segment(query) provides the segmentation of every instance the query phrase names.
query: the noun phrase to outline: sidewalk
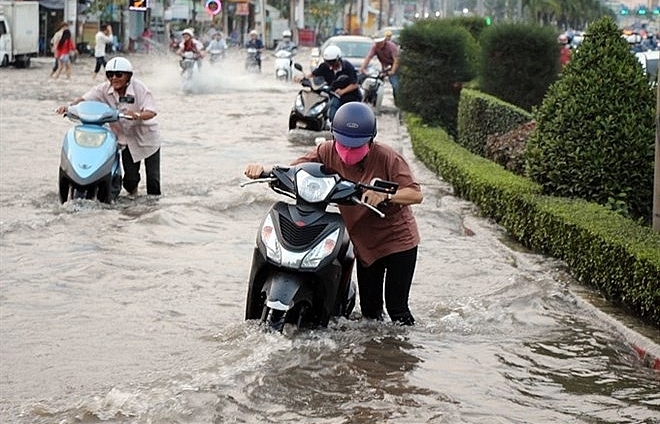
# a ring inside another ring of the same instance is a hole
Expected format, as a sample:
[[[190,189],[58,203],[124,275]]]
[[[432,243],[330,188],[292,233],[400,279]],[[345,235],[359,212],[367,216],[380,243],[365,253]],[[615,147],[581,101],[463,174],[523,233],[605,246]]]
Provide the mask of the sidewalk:
[[[594,316],[606,324],[616,333],[620,335],[622,340],[631,347],[641,364],[652,369],[660,372],[660,329],[653,330],[649,327],[633,322],[634,318],[624,316],[599,295],[576,283],[570,287],[570,291],[574,294],[577,301]]]

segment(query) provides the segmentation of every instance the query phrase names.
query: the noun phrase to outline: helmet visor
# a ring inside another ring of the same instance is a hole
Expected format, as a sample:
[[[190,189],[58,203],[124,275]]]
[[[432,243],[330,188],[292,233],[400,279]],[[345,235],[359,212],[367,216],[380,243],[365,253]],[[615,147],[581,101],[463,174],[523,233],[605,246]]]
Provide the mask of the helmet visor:
[[[337,144],[341,144],[342,147],[353,149],[360,147],[366,144],[371,140],[372,136],[370,135],[366,136],[356,137],[355,136],[351,137],[344,135],[336,131],[333,131],[333,136],[337,143]]]

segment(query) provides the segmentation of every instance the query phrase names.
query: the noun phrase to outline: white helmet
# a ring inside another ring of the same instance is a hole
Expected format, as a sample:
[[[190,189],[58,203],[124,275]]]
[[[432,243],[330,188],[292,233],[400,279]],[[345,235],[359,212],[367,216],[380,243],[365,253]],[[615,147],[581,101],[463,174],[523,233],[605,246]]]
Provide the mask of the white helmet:
[[[257,31],[253,29],[253,31],[252,29],[249,33],[249,36],[258,36],[258,32]]]
[[[182,36],[187,34],[188,35],[192,38],[194,37],[194,33],[193,29],[189,28],[187,28],[182,31]]]
[[[105,71],[117,71],[129,73],[133,74],[133,69],[132,65],[130,61],[123,57],[114,57],[107,62],[105,66]]]
[[[327,46],[323,52],[323,60],[326,61],[333,61],[338,60],[341,56],[341,50],[338,46],[333,45]]]
[[[282,38],[287,37],[291,38],[292,36],[292,32],[289,30],[284,30],[282,33]]]

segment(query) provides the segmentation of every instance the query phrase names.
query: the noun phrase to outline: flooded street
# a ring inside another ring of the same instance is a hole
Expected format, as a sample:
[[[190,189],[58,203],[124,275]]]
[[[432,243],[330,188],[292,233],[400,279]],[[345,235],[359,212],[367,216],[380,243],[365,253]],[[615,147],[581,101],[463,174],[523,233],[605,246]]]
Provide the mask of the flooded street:
[[[93,59],[84,58],[75,63],[72,80],[49,80],[50,60],[35,61],[30,69],[1,68],[0,153],[0,422],[9,423],[432,423],[660,423],[660,375],[642,363],[625,339],[583,304],[572,291],[575,286],[560,262],[522,250],[497,225],[480,217],[472,204],[451,195],[452,188],[414,158],[405,127],[401,125],[388,96],[385,113],[378,115],[378,140],[400,149],[409,160],[426,196],[423,203],[414,207],[422,238],[410,305],[418,325],[407,328],[355,319],[334,321],[328,329],[285,336],[263,333],[256,323],[244,321],[248,276],[258,225],[272,203],[283,198],[261,184],[240,188],[246,163],[284,164],[310,149],[310,145],[287,138],[288,116],[299,85],[275,81],[272,57],[265,61],[262,75],[244,74],[238,51],[217,68],[205,62],[194,94],[182,94],[176,57],[131,55],[136,74],[154,92],[163,141],[161,165],[163,195],[158,199],[147,197],[143,173],[138,199],[130,200],[124,190],[115,205],[77,199],[60,206],[56,187],[62,137],[73,123],[53,111],[92,87]]]

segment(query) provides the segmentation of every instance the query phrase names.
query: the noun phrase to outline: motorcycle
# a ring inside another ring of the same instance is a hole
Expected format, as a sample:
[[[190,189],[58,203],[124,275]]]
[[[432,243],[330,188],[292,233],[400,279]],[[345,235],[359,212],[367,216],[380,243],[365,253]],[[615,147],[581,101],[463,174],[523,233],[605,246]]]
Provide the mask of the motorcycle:
[[[384,95],[385,83],[385,79],[391,66],[389,66],[382,70],[378,70],[377,68],[371,67],[366,70],[366,73],[361,75],[360,87],[363,97],[363,102],[368,104],[374,108],[377,112],[381,108]]]
[[[328,113],[328,103],[331,96],[337,96],[334,92],[338,84],[344,83],[345,76],[341,76],[332,85],[327,83],[323,77],[303,78],[301,82],[302,88],[297,95],[289,119],[289,130],[300,128],[313,131],[318,131],[329,130]],[[295,69],[302,71],[302,65],[298,63],[294,64]]]
[[[290,81],[293,77],[293,57],[295,54],[295,50],[282,49],[274,53],[275,59],[275,73],[276,79],[286,81]]]
[[[183,52],[181,62],[180,60],[180,65],[182,69],[182,74],[184,81],[192,80],[194,73],[199,72],[200,62],[200,55],[191,51],[187,51]]]
[[[258,49],[250,47],[246,49],[246,55],[245,70],[250,73],[258,73],[261,71],[258,62],[259,53]]]
[[[213,49],[209,51],[208,50],[209,56],[209,62],[212,64],[218,63],[225,58],[225,51],[221,49]]]
[[[240,187],[255,183],[267,183],[274,192],[296,199],[295,203],[279,201],[274,204],[262,222],[257,235],[249,278],[245,320],[258,319],[272,331],[282,332],[286,323],[293,325],[298,329],[321,327],[326,327],[332,317],[349,317],[355,305],[357,288],[351,278],[355,260],[353,246],[339,213],[327,210],[330,205],[361,205],[369,208],[382,217],[386,216],[380,210],[360,200],[363,192],[368,189],[388,193],[395,193],[399,185],[393,182],[378,180],[369,185],[344,179],[320,163],[305,163],[294,166],[277,166],[257,179],[242,183]]]
[[[110,203],[118,197],[122,187],[122,172],[120,162],[120,150],[115,134],[108,128],[106,124],[117,121],[122,118],[131,120],[131,117],[120,112],[104,103],[93,101],[84,101],[69,107],[63,116],[81,123],[69,129],[66,134],[63,141],[59,171],[59,197],[62,204],[72,199],[96,199],[104,203]]]

